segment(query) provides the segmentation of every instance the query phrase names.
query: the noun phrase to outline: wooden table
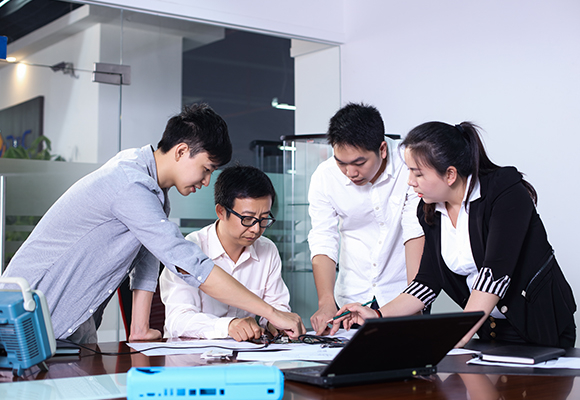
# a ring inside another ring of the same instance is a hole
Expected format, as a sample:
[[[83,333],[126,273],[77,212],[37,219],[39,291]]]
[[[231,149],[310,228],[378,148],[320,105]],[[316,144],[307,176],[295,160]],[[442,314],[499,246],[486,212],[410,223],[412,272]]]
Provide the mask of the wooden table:
[[[438,373],[429,377],[365,385],[331,389],[323,389],[308,385],[286,381],[284,399],[290,400],[357,399],[505,399],[548,399],[552,400],[569,399],[580,399],[580,370],[547,370],[523,368],[514,369],[465,365],[470,355],[446,356],[438,366]],[[87,350],[82,350],[80,357],[55,358],[48,360],[49,372],[42,372],[37,366],[27,370],[23,377],[13,378],[9,370],[1,370],[0,382],[49,379],[94,375],[122,373],[126,372],[132,367],[161,366],[188,366],[207,365],[206,361],[201,359],[199,354],[172,356],[156,356],[150,357],[140,354],[128,354],[111,356],[94,354]],[[102,352],[127,352],[131,350],[123,341],[119,343],[103,343],[89,346]],[[580,357],[580,349],[570,349],[567,355]],[[471,348],[480,348],[485,345],[472,340]]]

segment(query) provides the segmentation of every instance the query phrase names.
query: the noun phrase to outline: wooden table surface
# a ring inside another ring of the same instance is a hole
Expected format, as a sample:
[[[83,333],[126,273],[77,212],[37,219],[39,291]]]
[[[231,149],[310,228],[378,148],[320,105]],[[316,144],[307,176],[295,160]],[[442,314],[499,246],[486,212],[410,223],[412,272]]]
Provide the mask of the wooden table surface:
[[[496,367],[482,367],[464,364],[471,357],[468,355],[446,356],[438,366],[438,373],[425,378],[421,378],[331,389],[323,389],[309,385],[286,381],[284,399],[290,400],[323,399],[470,399],[484,400],[491,399],[548,399],[552,400],[569,399],[580,399],[580,383],[575,385],[580,377],[579,370],[553,371],[520,368],[516,370]],[[107,355],[95,354],[83,349],[80,357],[54,357],[48,361],[49,368],[48,372],[43,372],[37,367],[30,368],[21,378],[14,378],[9,370],[0,370],[0,382],[49,379],[94,375],[122,373],[126,372],[132,367],[161,366],[188,366],[207,365],[206,361],[201,359],[199,354],[149,357],[141,354]],[[89,346],[102,352],[124,353],[132,350],[122,341],[121,343],[103,343]],[[580,356],[580,349],[572,349],[569,355]]]

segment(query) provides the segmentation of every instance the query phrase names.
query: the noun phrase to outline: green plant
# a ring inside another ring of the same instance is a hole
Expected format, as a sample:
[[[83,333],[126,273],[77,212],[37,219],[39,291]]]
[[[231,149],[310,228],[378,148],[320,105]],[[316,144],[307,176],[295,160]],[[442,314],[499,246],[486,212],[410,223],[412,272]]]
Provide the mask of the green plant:
[[[33,141],[29,147],[25,149],[21,144],[17,147],[10,147],[3,153],[2,157],[6,158],[21,159],[48,160],[61,161],[66,161],[62,156],[50,154],[51,148],[51,141],[45,136],[41,135]]]

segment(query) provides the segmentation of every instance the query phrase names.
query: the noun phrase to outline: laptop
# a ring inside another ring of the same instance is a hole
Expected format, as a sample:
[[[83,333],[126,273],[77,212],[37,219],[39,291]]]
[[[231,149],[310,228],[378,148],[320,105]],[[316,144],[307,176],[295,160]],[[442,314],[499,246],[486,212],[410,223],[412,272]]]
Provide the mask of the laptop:
[[[484,312],[459,312],[451,313],[372,319],[366,320],[345,346],[329,364],[311,367],[283,369],[285,379],[326,387],[334,387],[369,383],[387,380],[399,380],[421,375],[429,375],[436,372],[436,366],[443,358],[459,341],[483,316]]]

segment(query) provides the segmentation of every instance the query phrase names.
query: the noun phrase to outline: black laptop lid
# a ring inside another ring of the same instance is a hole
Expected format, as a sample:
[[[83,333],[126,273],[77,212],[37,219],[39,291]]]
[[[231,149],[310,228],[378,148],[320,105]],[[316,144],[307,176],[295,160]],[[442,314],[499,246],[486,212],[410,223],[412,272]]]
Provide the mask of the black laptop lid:
[[[395,370],[428,366],[435,366],[483,316],[484,312],[459,312],[457,313],[421,315],[366,320],[346,345],[322,373],[323,377],[332,374],[338,375],[367,373],[371,372]]]

